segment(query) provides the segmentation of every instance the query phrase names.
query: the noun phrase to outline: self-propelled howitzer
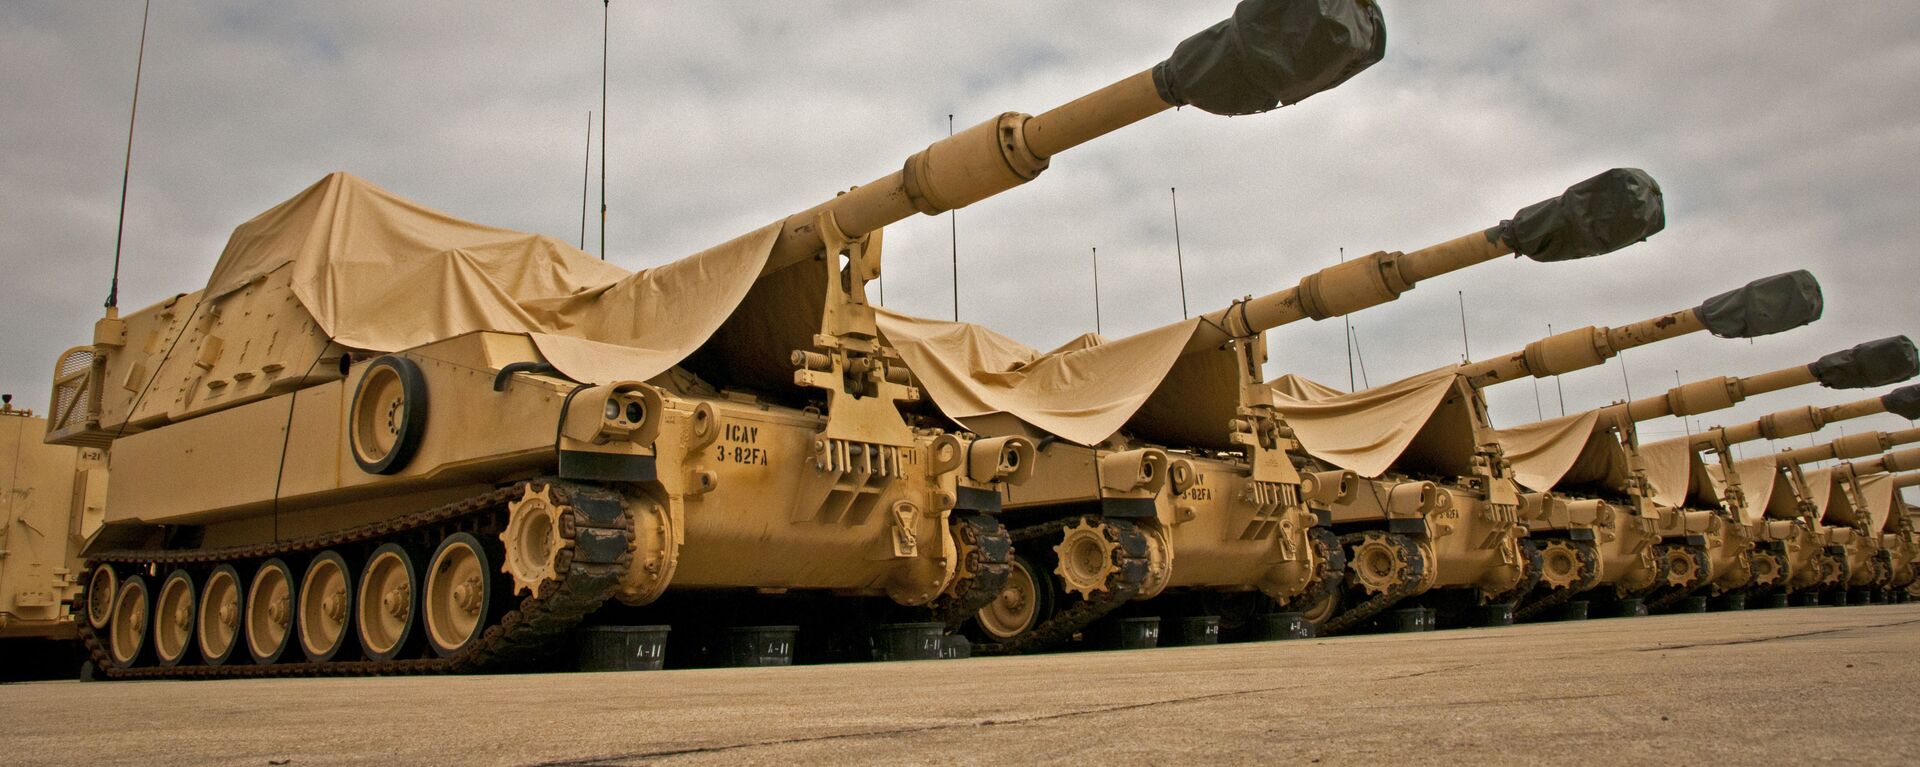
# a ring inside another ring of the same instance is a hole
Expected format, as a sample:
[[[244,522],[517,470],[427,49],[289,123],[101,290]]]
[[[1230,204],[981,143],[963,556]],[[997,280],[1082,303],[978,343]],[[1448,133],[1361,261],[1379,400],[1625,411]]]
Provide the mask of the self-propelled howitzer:
[[[70,351],[58,364],[50,442],[111,447],[116,475],[88,583],[108,608],[82,630],[112,675],[331,673],[499,669],[536,654],[612,598],[695,635],[728,605],[776,594],[876,597],[940,611],[997,595],[994,568],[1007,543],[994,515],[1002,485],[1021,479],[1033,447],[1021,438],[985,439],[907,422],[898,405],[918,398],[903,364],[879,339],[863,285],[879,275],[880,228],[911,214],[957,208],[1026,182],[1064,150],[1179,104],[1226,115],[1264,111],[1334,86],[1379,59],[1385,38],[1372,2],[1249,1],[1230,19],[1185,41],[1160,65],[1034,117],[1007,113],[916,153],[899,171],[686,259],[633,275],[550,239],[460,222],[338,173],[238,229],[205,289],[96,325],[94,344]]]

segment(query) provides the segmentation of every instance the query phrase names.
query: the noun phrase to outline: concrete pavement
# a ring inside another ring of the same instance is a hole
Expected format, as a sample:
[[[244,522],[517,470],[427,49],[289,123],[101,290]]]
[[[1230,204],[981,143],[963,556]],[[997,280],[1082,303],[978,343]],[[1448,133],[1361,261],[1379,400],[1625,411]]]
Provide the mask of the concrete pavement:
[[[1156,650],[842,666],[474,677],[19,684],[0,686],[0,761],[12,764],[506,764],[1077,763],[1523,764],[1905,762],[1920,756],[1920,604],[1870,607],[1815,607]]]

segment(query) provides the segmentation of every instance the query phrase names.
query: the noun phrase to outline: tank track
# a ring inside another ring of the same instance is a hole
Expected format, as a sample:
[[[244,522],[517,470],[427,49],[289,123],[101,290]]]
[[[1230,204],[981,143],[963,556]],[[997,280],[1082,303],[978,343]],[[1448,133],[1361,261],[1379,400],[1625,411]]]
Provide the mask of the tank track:
[[[1683,544],[1664,544],[1663,559],[1676,549],[1690,549],[1696,561],[1696,578],[1692,583],[1684,586],[1667,588],[1646,603],[1649,610],[1669,607],[1699,592],[1709,582],[1705,576],[1710,575],[1709,553],[1705,545]]]
[[[610,489],[558,481],[519,482],[491,492],[381,522],[279,542],[202,550],[124,550],[103,552],[88,559],[88,572],[100,564],[133,565],[212,565],[234,561],[312,553],[339,546],[372,543],[409,534],[428,533],[437,538],[453,532],[495,533],[504,527],[508,502],[521,497],[529,485],[551,484],[554,500],[566,508],[560,519],[561,545],[554,562],[559,577],[545,581],[486,630],[475,644],[450,657],[255,664],[243,659],[221,665],[115,668],[99,635],[82,620],[82,638],[96,667],[108,679],[201,678],[377,675],[478,672],[533,659],[595,610],[616,590],[632,561],[628,548],[632,527],[623,497]]]
[[[1492,604],[1511,602],[1517,604],[1522,600],[1541,582],[1543,574],[1543,560],[1539,547],[1530,540],[1520,540],[1519,546],[1525,569],[1519,582],[1512,588],[1507,591],[1489,598],[1487,603]]]
[[[1148,573],[1148,544],[1145,535],[1130,521],[1107,518],[1075,517],[1013,530],[1010,537],[1014,543],[1030,541],[1057,534],[1085,519],[1092,519],[1112,528],[1118,536],[1115,569],[1096,599],[1076,599],[1071,606],[1059,610],[1024,634],[1011,640],[976,644],[974,650],[984,654],[1016,654],[1041,650],[1065,641],[1100,618],[1129,601],[1140,592]]]
[[[1550,590],[1548,594],[1518,608],[1515,612],[1515,620],[1531,619],[1538,616],[1550,609],[1572,601],[1574,597],[1591,589],[1599,583],[1599,564],[1597,551],[1592,544],[1584,541],[1567,541],[1579,560],[1586,575],[1572,586],[1566,589]]]
[[[1317,630],[1320,636],[1333,634],[1360,624],[1414,594],[1423,582],[1429,565],[1415,542],[1406,535],[1388,533],[1384,536],[1405,556],[1409,566],[1400,581],[1384,592],[1357,603],[1333,616]],[[1339,539],[1343,550],[1358,543],[1367,533],[1346,534]]]
[[[949,632],[955,631],[998,596],[1011,572],[1012,538],[1007,529],[997,520],[985,514],[962,514],[955,516],[950,525],[963,557],[954,585],[932,605],[933,619],[945,624]]]
[[[1317,562],[1312,581],[1307,589],[1301,594],[1288,601],[1284,607],[1288,609],[1303,609],[1319,603],[1344,587],[1344,575],[1347,564],[1344,548],[1331,530],[1321,527],[1314,527],[1309,534],[1316,556]]]

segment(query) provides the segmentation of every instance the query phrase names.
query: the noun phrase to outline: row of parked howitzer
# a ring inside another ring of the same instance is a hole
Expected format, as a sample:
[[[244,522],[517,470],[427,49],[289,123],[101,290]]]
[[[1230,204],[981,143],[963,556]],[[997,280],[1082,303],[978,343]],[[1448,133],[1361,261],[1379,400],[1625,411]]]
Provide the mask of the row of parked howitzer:
[[[1015,653],[1075,645],[1123,616],[1220,616],[1229,634],[1301,620],[1325,634],[1407,622],[1407,615],[1490,622],[1557,615],[1573,600],[1661,610],[1764,594],[1908,594],[1919,542],[1897,488],[1920,481],[1920,453],[1890,451],[1920,431],[1855,433],[1821,446],[1733,460],[1738,444],[1806,435],[1849,417],[1920,412],[1913,386],[1834,408],[1802,407],[1669,442],[1641,443],[1635,424],[1664,416],[1696,417],[1790,386],[1880,387],[1916,374],[1915,347],[1904,337],[1874,341],[1756,376],[1706,378],[1658,395],[1512,429],[1492,428],[1482,392],[1491,385],[1594,367],[1627,349],[1698,333],[1743,339],[1790,330],[1820,317],[1822,292],[1808,272],[1784,273],[1637,323],[1564,331],[1508,353],[1352,393],[1266,372],[1267,330],[1389,303],[1421,281],[1513,254],[1544,262],[1598,257],[1648,238],[1666,226],[1659,185],[1640,170],[1611,169],[1483,229],[1415,251],[1374,253],[1196,318],[1114,341],[1091,336],[1043,353],[976,326],[891,313],[868,302],[865,285],[880,275],[883,225],[965,206],[1032,180],[1062,151],[1179,105],[1226,116],[1267,111],[1340,84],[1384,55],[1384,22],[1371,2],[1248,1],[1158,65],[1036,116],[1006,112],[911,156],[899,171],[678,262],[631,274],[549,238],[465,223],[337,173],[237,228],[206,286],[121,317],[111,306],[87,343],[59,358],[48,418],[5,418],[19,448],[0,573],[6,636],[73,635],[106,677],[432,672],[549,667],[587,626],[670,623],[677,637],[756,623],[797,623],[825,634],[878,621],[935,623],[973,638],[976,652]]]

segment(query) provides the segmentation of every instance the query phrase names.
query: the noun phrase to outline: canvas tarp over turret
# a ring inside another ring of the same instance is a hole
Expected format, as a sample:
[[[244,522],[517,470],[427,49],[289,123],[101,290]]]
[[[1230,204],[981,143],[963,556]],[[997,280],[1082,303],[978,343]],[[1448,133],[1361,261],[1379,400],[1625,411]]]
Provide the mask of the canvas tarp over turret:
[[[1857,478],[1857,485],[1859,489],[1862,503],[1868,516],[1867,523],[1869,532],[1898,532],[1887,524],[1893,516],[1895,507],[1895,496],[1898,491],[1891,475],[1886,473],[1875,473]]]
[[[1451,366],[1353,393],[1345,393],[1297,375],[1286,375],[1269,382],[1274,406],[1309,455],[1365,477],[1380,477],[1425,441],[1448,441],[1451,448],[1424,452],[1451,453],[1461,461],[1473,453],[1473,417],[1465,396],[1449,401],[1449,393],[1460,393],[1465,387]],[[1442,407],[1448,401],[1460,403],[1456,408]],[[1443,473],[1462,473],[1456,465]]]
[[[470,223],[407,201],[349,174],[336,173],[237,228],[207,284],[206,301],[286,269],[293,295],[334,342],[359,350],[388,353],[478,330],[529,334],[547,360],[569,378],[586,382],[652,378],[677,364],[698,349],[733,312],[761,274],[779,227],[771,226],[678,261],[634,274],[555,239]]]
[[[1228,424],[1237,403],[1234,353],[1224,349],[1184,353],[1200,320],[1188,320],[1112,341],[1088,333],[1050,351],[1041,352],[991,330],[968,323],[928,319],[880,310],[877,321],[884,337],[899,352],[935,404],[948,418],[984,433],[1002,433],[1010,429],[1001,419],[1010,416],[1038,430],[1079,444],[1096,445],[1124,429],[1142,438],[1185,447],[1227,448]]]
[[[1624,492],[1629,474],[1629,453],[1609,426],[1601,420],[1602,410],[1584,412],[1497,431],[1504,453],[1513,468],[1516,481],[1528,489],[1542,492],[1565,486],[1598,486]],[[1692,471],[1692,452],[1684,442],[1665,441],[1634,447],[1647,480],[1654,490],[1651,501],[1674,508],[1686,503]]]
[[[1737,476],[1745,504],[1742,510],[1742,521],[1750,525],[1766,518],[1789,520],[1798,516],[1798,503],[1785,475],[1781,470],[1778,457],[1771,453],[1734,461],[1733,472]],[[1727,486],[1725,468],[1718,463],[1707,467],[1720,495],[1725,495]]]
[[[1693,439],[1690,435],[1639,445],[1639,451],[1643,459],[1655,503],[1671,507],[1688,506],[1698,508],[1710,508],[1719,505],[1723,497],[1702,451],[1694,449]]]

